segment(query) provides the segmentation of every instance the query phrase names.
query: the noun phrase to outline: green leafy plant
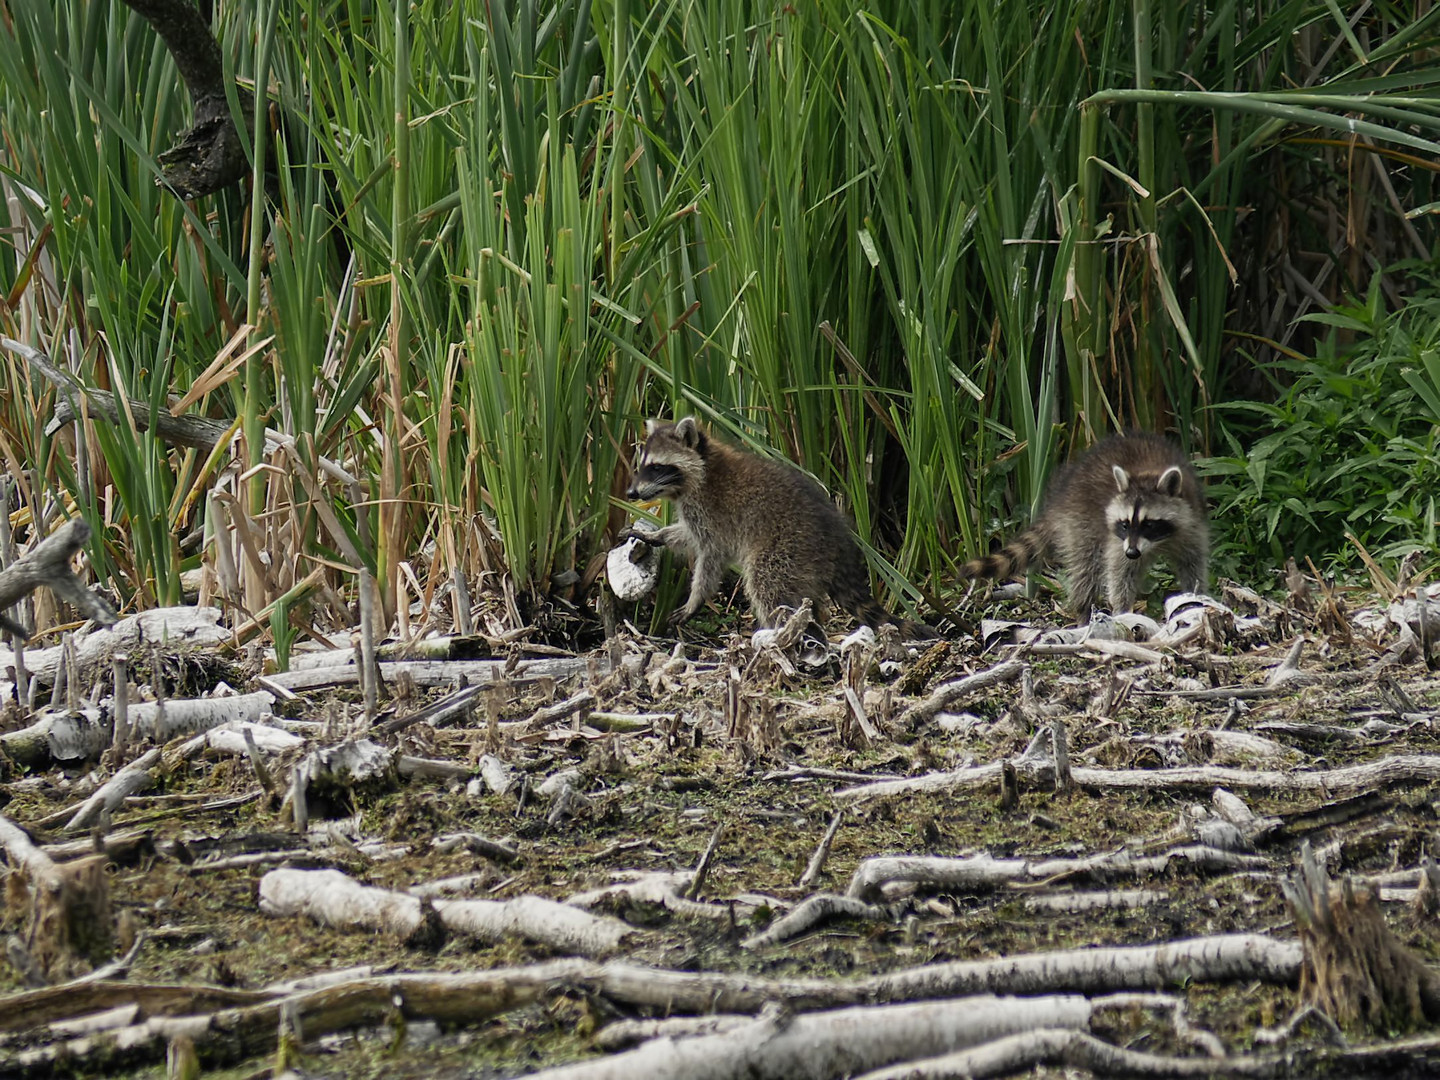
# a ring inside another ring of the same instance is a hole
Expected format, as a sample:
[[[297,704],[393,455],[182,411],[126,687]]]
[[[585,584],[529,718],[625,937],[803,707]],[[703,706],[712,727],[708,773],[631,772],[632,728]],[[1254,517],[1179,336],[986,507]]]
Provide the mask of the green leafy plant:
[[[1378,274],[1365,298],[1307,318],[1330,329],[1313,358],[1280,360],[1266,368],[1279,400],[1234,402],[1220,408],[1231,453],[1205,461],[1216,519],[1224,539],[1218,550],[1221,563],[1252,559],[1258,551],[1274,567],[1282,567],[1286,557],[1350,563],[1356,555],[1346,536],[1351,534],[1372,553],[1395,558],[1415,550],[1437,553],[1436,493],[1440,491],[1440,417],[1436,354],[1440,344],[1440,288],[1410,299],[1396,311],[1386,312]]]

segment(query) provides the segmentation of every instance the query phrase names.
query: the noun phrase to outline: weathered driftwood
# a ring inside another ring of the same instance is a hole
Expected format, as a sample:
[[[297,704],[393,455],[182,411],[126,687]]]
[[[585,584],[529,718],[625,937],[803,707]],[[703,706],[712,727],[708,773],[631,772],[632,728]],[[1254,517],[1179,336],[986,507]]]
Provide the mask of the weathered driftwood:
[[[76,713],[60,712],[46,712],[34,723],[22,729],[0,735],[0,745],[8,757],[24,768],[35,770],[46,768],[57,762],[72,762],[97,758],[111,743],[111,725],[105,721],[100,709],[86,709]]]
[[[470,851],[502,864],[509,864],[519,859],[519,852],[510,845],[471,832],[455,834],[446,834],[436,837],[431,848],[438,854],[447,854],[461,849]],[[410,889],[418,895],[422,894],[415,889]]]
[[[687,898],[694,879],[694,871],[623,872],[619,882],[570,897],[566,902],[582,909],[623,898],[631,904],[658,906],[683,917],[705,918],[720,921],[732,921],[740,910],[757,907],[762,903],[769,907],[784,909],[785,903],[774,898],[737,899],[723,903],[704,903]]]
[[[766,930],[741,941],[741,947],[747,949],[763,948],[798,936],[824,920],[836,917],[878,921],[887,917],[886,909],[857,899],[830,893],[820,893],[807,898],[790,912],[770,925]]]
[[[450,761],[417,757],[410,755],[399,755],[395,761],[397,772],[401,777],[408,778],[419,777],[446,780],[466,779],[472,775],[473,769],[469,766]]]
[[[811,888],[822,872],[835,837],[843,820],[844,810],[836,810],[828,827],[797,884],[801,888]]]
[[[1094,1011],[1086,999],[1075,995],[1028,998],[972,997],[940,1002],[850,1008],[791,1017],[768,1011],[749,1024],[724,1033],[681,1040],[659,1039],[613,1057],[533,1073],[534,1080],[628,1080],[639,1075],[651,1080],[730,1080],[788,1080],[800,1076],[843,1076],[914,1058],[931,1056],[1037,1028],[1085,1029]]]
[[[534,1002],[542,995],[565,989],[600,995],[618,1003],[670,1012],[711,1013],[752,1012],[778,1000],[796,1009],[834,1008],[850,1004],[955,997],[995,988],[1010,993],[1055,993],[1046,986],[1089,992],[1130,987],[1164,987],[1218,979],[1293,984],[1300,968],[1301,947],[1258,935],[1230,935],[1146,947],[1087,949],[935,965],[853,980],[800,979],[775,980],[745,975],[679,972],[616,961],[600,964],[585,959],[566,959],[525,967],[461,974],[426,973],[371,976],[365,968],[331,972],[250,992],[203,986],[154,986],[124,982],[98,983],[22,993],[0,1000],[0,1031],[22,1031],[134,1002],[154,1019],[100,1038],[71,1039],[32,1050],[9,1049],[0,1054],[0,1068],[41,1076],[82,1063],[138,1063],[163,1057],[169,1037],[188,1032],[210,1061],[226,1063],[273,1047],[275,1025],[284,1010],[294,1014],[310,1039],[331,1031],[381,1024],[398,1004],[406,1016],[456,1023],[473,1022]],[[961,999],[956,1008],[995,999]],[[1023,1025],[1043,1024],[1043,1017],[1027,1016]]]
[[[548,658],[541,660],[523,660],[507,671],[507,661],[382,661],[378,662],[383,682],[392,683],[404,672],[420,687],[455,685],[462,680],[470,684],[494,685],[502,681],[522,683],[542,678],[562,679],[590,671],[591,660],[579,658]],[[292,691],[311,690],[334,686],[355,685],[359,679],[359,669],[353,663],[319,668],[300,668],[267,676],[276,684]],[[602,659],[598,664],[601,675],[608,671],[608,666]]]
[[[437,727],[469,717],[479,696],[487,687],[482,683],[463,688],[413,713],[384,720],[374,725],[375,731],[383,733],[393,733],[419,723],[424,723]]]
[[[70,569],[70,561],[89,539],[92,530],[83,519],[75,518],[32,546],[24,555],[0,572],[0,612],[4,612],[41,586],[47,586],[60,599],[74,605],[85,617],[103,626],[115,624],[117,615],[105,600],[85,587]],[[8,629],[23,636],[30,632],[6,619]],[[35,660],[27,658],[33,672]]]
[[[250,755],[252,746],[256,752],[277,754],[298,748],[304,744],[304,739],[300,736],[277,727],[246,721],[229,721],[206,732],[182,746],[180,753],[189,757],[192,746],[195,753],[207,747],[221,752]]]
[[[745,1015],[725,1014],[693,1017],[673,1017],[649,1020],[620,1020],[607,1025],[595,1034],[594,1041],[596,1048],[607,1051],[618,1051],[657,1038],[678,1039],[722,1033],[753,1023],[753,1017]]]
[[[91,795],[75,812],[65,827],[66,831],[88,828],[104,817],[108,822],[108,818],[123,802],[125,798],[149,786],[152,781],[151,770],[161,762],[162,748],[155,747],[121,769],[105,784]]]
[[[330,926],[375,929],[407,940],[424,931],[426,908],[420,897],[364,886],[336,870],[303,871],[282,869],[268,872],[259,884],[261,910],[270,915],[303,915]],[[592,915],[572,906],[533,896],[522,896],[506,901],[436,900],[433,908],[445,929],[494,942],[517,936],[537,941],[559,951],[588,956],[603,956],[614,952],[636,930],[616,919]]]
[[[218,625],[223,612],[215,607],[177,607],[154,609],[121,619],[112,626],[77,636],[76,654],[80,671],[87,679],[95,665],[103,662],[108,665],[114,652],[121,650],[134,654],[142,644],[155,645],[178,650],[186,647],[209,648],[231,642],[230,631]],[[25,650],[27,669],[44,683],[53,683],[63,647],[57,645],[49,648]],[[0,645],[0,670],[13,662],[10,651]]]
[[[426,1017],[445,1023],[473,1023],[537,1001],[559,982],[579,979],[588,961],[562,960],[555,963],[461,975],[430,974],[373,976],[282,994],[265,994],[260,1002],[244,1003],[252,995],[206,987],[156,988],[194,996],[192,1015],[153,1015],[142,1023],[102,1034],[63,1041],[32,1049],[0,1053],[0,1068],[13,1075],[41,1077],[62,1073],[72,1076],[77,1064],[88,1063],[97,1074],[111,1073],[118,1067],[162,1059],[172,1038],[188,1036],[210,1061],[233,1062],[254,1054],[274,1051],[276,1028],[282,1016],[290,1017],[310,1039],[334,1031],[385,1024],[398,1007],[407,1016]],[[205,996],[232,994],[238,1003],[200,1012]],[[147,1000],[146,989],[124,983],[115,985],[126,996],[118,1000]],[[183,1011],[186,1004],[177,993],[172,1008]]]
[[[933,690],[927,699],[905,710],[897,719],[897,725],[903,729],[931,719],[940,712],[954,707],[970,696],[1019,677],[1025,665],[1019,659],[1005,661],[985,670],[960,679],[945,683]]]
[[[578,712],[582,712],[597,703],[594,691],[587,687],[569,698],[555,704],[537,709],[525,723],[530,729],[539,729],[566,718]]]
[[[1296,1075],[1292,1056],[1273,1052],[1221,1058],[1157,1055],[1113,1045],[1077,1029],[1044,1028],[1030,1032],[1002,1037],[979,1046],[860,1074],[854,1080],[956,1080],[963,1077],[992,1077],[1017,1075],[1042,1065],[1068,1066],[1102,1076],[1136,1076],[1162,1078],[1270,1078]]]
[[[1440,780],[1440,755],[1395,755],[1367,763],[1328,770],[1286,772],[1217,766],[1193,766],[1147,770],[1116,770],[1073,767],[1072,775],[1078,787],[1100,790],[1189,790],[1222,787],[1260,790],[1277,793],[1318,792],[1343,796],[1407,783],[1430,783]],[[935,793],[996,784],[1002,763],[992,763],[898,780],[888,780],[835,791],[836,800],[855,801],[920,793]],[[1051,765],[1042,761],[1016,761],[1020,774],[1044,781],[1054,774]]]
[[[448,929],[492,942],[518,936],[541,943],[558,952],[591,957],[613,955],[626,940],[640,932],[621,921],[607,916],[595,916],[572,906],[540,897],[523,895],[506,901],[436,899],[434,903],[441,920]]]
[[[1267,870],[1271,864],[1265,857],[1240,854],[1199,845],[1189,845],[1155,855],[1139,856],[1123,851],[1080,858],[1004,859],[983,855],[964,858],[918,857],[874,857],[862,861],[855,871],[846,894],[853,898],[871,901],[882,900],[886,887],[905,884],[988,889],[1009,884],[1086,877],[1110,878],[1118,876],[1137,877],[1162,873],[1176,860],[1199,870]]]
[[[272,693],[261,690],[253,693],[194,699],[166,699],[162,705],[156,702],[131,702],[128,706],[130,739],[150,739],[157,742],[164,742],[181,735],[204,732],[228,723],[257,723],[270,714],[275,699]]]

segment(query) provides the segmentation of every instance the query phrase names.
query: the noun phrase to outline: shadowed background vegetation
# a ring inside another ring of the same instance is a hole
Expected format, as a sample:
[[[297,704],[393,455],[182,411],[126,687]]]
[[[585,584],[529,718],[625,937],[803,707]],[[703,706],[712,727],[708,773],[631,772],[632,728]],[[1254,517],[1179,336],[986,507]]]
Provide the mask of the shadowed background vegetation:
[[[201,591],[278,638],[345,624],[359,566],[374,571],[387,616],[427,620],[456,580],[503,595],[509,622],[562,617],[591,603],[608,538],[628,514],[615,500],[644,415],[697,413],[733,438],[799,462],[832,490],[852,516],[893,599],[913,581],[947,588],[955,565],[1028,516],[1054,463],[1116,426],[1163,429],[1208,458],[1224,569],[1263,587],[1287,555],[1343,558],[1347,531],[1383,555],[1434,549],[1440,350],[1435,174],[1440,155],[1440,9],[1430,3],[938,2],[904,4],[593,2],[219,4],[211,21],[236,86],[265,86],[251,151],[255,182],[186,203],[156,185],[159,156],[189,122],[190,104],[165,45],[121,2],[0,0],[0,333],[45,351],[74,378],[64,391],[82,420],[48,428],[58,391],[13,350],[0,353],[0,452],[15,483],[9,508],[20,532],[79,512],[95,527],[91,565],[130,608],[180,601],[183,571],[207,568]],[[107,421],[78,388],[118,391],[137,402],[230,425],[214,450],[167,443],[133,406]]]

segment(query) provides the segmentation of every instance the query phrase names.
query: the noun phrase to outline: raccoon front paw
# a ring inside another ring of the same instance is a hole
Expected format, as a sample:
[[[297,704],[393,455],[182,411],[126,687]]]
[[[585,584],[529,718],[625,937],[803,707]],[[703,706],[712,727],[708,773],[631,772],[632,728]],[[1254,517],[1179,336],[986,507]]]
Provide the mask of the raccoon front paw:
[[[621,542],[633,539],[652,547],[665,547],[666,544],[657,531],[640,529],[632,526],[622,531],[616,539]]]
[[[691,616],[694,613],[683,607],[672,612],[667,621],[669,627],[673,630],[678,630]]]

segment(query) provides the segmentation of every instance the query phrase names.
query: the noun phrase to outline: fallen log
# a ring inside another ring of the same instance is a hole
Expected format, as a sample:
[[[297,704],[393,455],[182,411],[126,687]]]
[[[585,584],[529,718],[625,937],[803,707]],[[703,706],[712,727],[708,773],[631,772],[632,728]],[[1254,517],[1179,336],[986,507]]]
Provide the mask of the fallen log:
[[[1151,876],[1165,872],[1173,861],[1181,861],[1198,870],[1267,870],[1271,864],[1265,857],[1238,853],[1200,845],[1188,845],[1150,856],[1137,856],[1124,851],[1080,858],[1002,859],[984,855],[961,858],[902,856],[873,857],[862,861],[854,873],[846,895],[871,902],[883,899],[885,887],[900,884],[920,884],[942,887],[994,889],[1006,884],[1039,882],[1078,877],[1099,878]]]
[[[95,665],[101,663],[108,665],[115,651],[125,651],[134,655],[142,644],[159,644],[174,651],[184,647],[211,648],[231,642],[231,632],[218,625],[223,613],[216,607],[176,607],[153,609],[122,619],[107,628],[76,636],[76,655],[79,671],[71,673],[89,679]],[[57,645],[49,648],[25,650],[25,662],[29,671],[43,683],[53,683],[63,647]],[[8,649],[0,645],[0,668],[13,663],[13,657]]]
[[[745,1026],[713,1035],[682,1040],[658,1039],[610,1058],[531,1073],[532,1080],[630,1080],[638,1076],[651,1080],[790,1080],[795,1077],[845,1076],[918,1057],[928,1057],[1038,1028],[1084,1029],[1091,1021],[1092,1004],[1079,995],[1030,998],[971,997],[939,1002],[850,1008],[791,1017],[772,1009]]]
[[[280,869],[267,872],[259,887],[261,911],[274,916],[303,915],[321,923],[343,929],[358,928],[375,929],[406,940],[425,932],[427,903],[413,895],[364,886],[337,870],[300,870]],[[589,956],[612,954],[636,930],[614,918],[592,915],[572,906],[533,896],[522,896],[507,901],[435,900],[432,906],[443,929],[493,942],[520,936],[560,951]]]
[[[1254,770],[1222,766],[1192,766],[1147,770],[1071,768],[1076,786],[1100,791],[1121,790],[1192,791],[1221,787],[1259,790],[1274,793],[1318,792],[1333,795],[1351,795],[1373,789],[1386,789],[1394,785],[1432,783],[1440,779],[1440,755],[1396,755],[1357,765],[1327,770],[1303,771]],[[1004,764],[996,762],[898,780],[888,780],[841,789],[833,793],[837,801],[859,802],[877,798],[950,791],[996,784]],[[1053,767],[1046,761],[1014,759],[1015,770],[1030,779],[1047,783],[1053,775]]]

